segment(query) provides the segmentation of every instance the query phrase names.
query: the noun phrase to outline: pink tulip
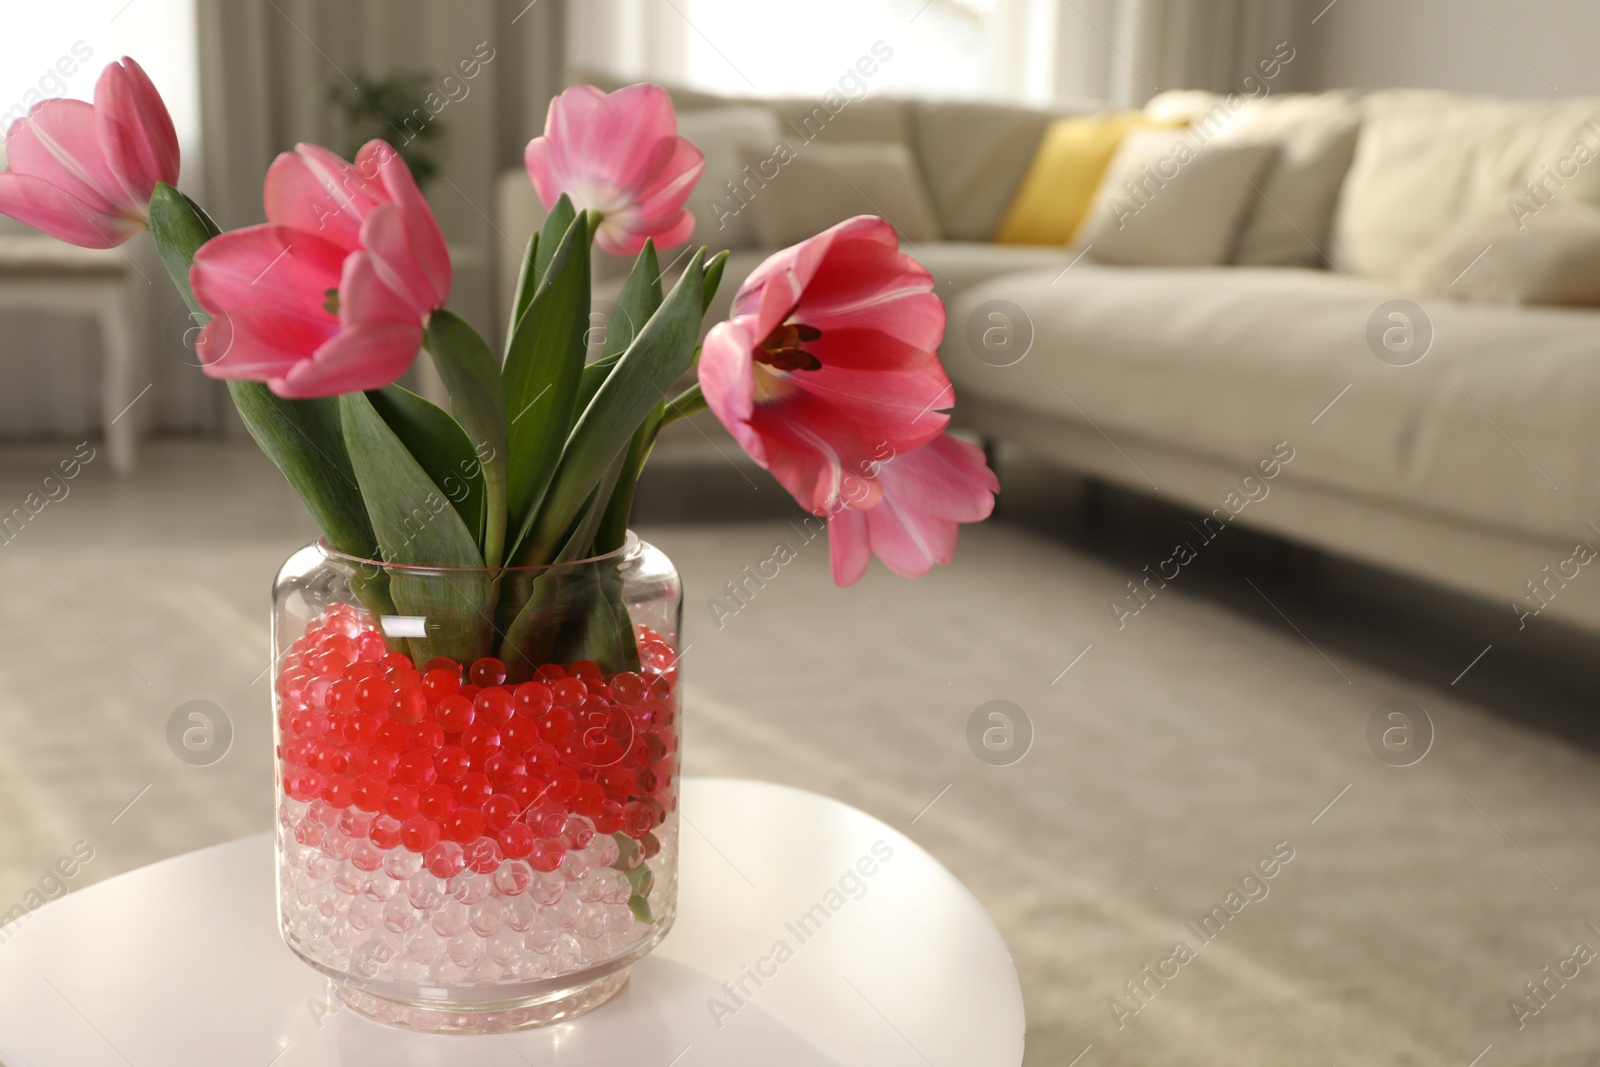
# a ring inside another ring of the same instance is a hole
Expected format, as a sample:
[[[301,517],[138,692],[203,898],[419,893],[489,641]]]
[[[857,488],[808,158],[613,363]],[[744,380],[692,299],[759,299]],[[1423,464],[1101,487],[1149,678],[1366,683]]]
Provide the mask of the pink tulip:
[[[949,417],[934,409],[948,406],[953,392],[935,353],[944,327],[944,309],[926,269],[898,250],[896,231],[881,219],[861,215],[770,257],[749,276],[734,298],[731,319],[712,328],[704,344],[698,375],[708,405],[750,456],[773,474],[805,509],[823,515],[845,498],[852,507],[869,508],[882,494],[869,471],[884,458],[909,451],[942,433]]]
[[[302,398],[381,388],[405,373],[421,347],[425,320],[446,301],[452,279],[445,239],[402,158],[384,141],[371,141],[359,151],[353,166],[322,147],[305,143],[277,157],[267,175],[264,197],[268,223],[226,233],[207,242],[196,255],[190,278],[198,301],[213,317],[201,333],[197,347],[206,374],[215,378],[265,381],[279,397]]]
[[[46,99],[9,127],[5,143],[9,169],[0,176],[0,212],[66,242],[93,249],[118,246],[146,227],[149,202],[156,182],[176,183],[179,170],[179,148],[173,121],[152,82],[135,61],[126,57],[105,67],[96,84],[93,104],[71,99]]]
[[[958,524],[982,521],[990,515],[999,485],[994,473],[987,467],[981,450],[946,433],[912,451],[884,462],[875,474],[882,487],[882,499],[867,511],[845,506],[833,513],[828,526],[832,574],[837,585],[848,586],[860,579],[867,569],[870,555],[875,552],[893,572],[905,577],[918,577],[936,564],[949,564],[955,552]]]
[[[969,446],[941,437],[954,394],[936,354],[946,318],[927,270],[899,251],[895,229],[881,219],[862,215],[770,257],[748,277],[733,301],[733,317],[713,328],[704,345],[698,376],[708,406],[752,458],[771,472],[807,511],[830,515],[836,580],[849,585],[865,570],[869,543],[898,573],[919,574],[951,556],[955,524],[987,516],[997,486],[979,457],[974,470]]]
[[[573,86],[551,101],[544,135],[529,142],[524,156],[529,175],[547,210],[566,192],[577,211],[591,210],[602,215],[595,242],[606,252],[631,256],[639,253],[648,237],[664,248],[684,242],[694,229],[694,216],[683,207],[705,167],[704,155],[690,142],[677,134],[676,114],[668,94],[658,85],[638,84],[607,94],[590,85]]]

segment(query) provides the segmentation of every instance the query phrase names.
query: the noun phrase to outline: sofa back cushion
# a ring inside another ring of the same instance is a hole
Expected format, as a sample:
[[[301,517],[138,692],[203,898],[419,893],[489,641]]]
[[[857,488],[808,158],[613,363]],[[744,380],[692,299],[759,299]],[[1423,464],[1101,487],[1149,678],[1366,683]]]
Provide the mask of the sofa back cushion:
[[[1056,119],[1045,129],[1030,165],[993,238],[997,243],[1064,246],[1071,242],[1089,214],[1102,177],[1126,134],[1137,126],[1151,124],[1139,111],[1125,111]]]
[[[1428,90],[1390,90],[1371,94],[1362,101],[1363,118],[1354,160],[1336,211],[1332,259],[1344,273],[1391,279],[1397,277],[1412,257],[1435,242],[1461,219],[1498,209],[1519,220],[1565,200],[1600,206],[1600,99],[1504,100]]]
[[[847,143],[829,144],[810,144],[787,156],[764,150],[746,150],[743,162],[749,172],[766,182],[752,194],[745,213],[752,216],[754,233],[763,248],[781,248],[796,244],[831,226],[858,215],[879,215],[895,227],[902,241],[912,246],[939,239],[938,225],[910,151],[902,144]]]
[[[947,239],[963,241],[988,241],[993,239],[1035,155],[1044,131],[1059,113],[987,103],[944,101],[916,101],[910,105],[914,149],[943,232]]]

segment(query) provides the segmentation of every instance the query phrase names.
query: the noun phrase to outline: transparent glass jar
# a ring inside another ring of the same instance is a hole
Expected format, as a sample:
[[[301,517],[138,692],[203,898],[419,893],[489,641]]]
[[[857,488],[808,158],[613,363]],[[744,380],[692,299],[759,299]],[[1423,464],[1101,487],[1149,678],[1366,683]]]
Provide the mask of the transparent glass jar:
[[[663,939],[675,916],[677,872],[678,654],[682,588],[668,558],[630,533],[623,548],[602,557],[542,567],[468,570],[398,566],[343,556],[322,543],[309,544],[287,560],[274,585],[276,845],[280,931],[292,951],[329,977],[343,1002],[382,1022],[434,1032],[499,1032],[556,1022],[593,1009],[622,989],[630,966]]]

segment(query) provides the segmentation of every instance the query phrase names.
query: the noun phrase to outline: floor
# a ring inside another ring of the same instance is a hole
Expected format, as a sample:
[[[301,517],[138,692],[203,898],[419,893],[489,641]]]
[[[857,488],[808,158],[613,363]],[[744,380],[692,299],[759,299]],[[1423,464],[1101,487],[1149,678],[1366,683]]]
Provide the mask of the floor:
[[[855,591],[832,587],[822,540],[805,544],[777,487],[709,442],[688,440],[674,470],[643,487],[639,531],[672,556],[686,580],[687,771],[773,779],[832,794],[902,828],[955,872],[987,907],[1012,947],[1027,1001],[1029,1065],[1589,1065],[1600,1049],[1600,872],[1594,638],[1550,629],[1478,656],[1498,615],[1489,608],[1244,535],[1163,591],[1123,630],[1108,608],[1174,514],[1017,461],[1005,463],[1006,502],[999,520],[965,532],[955,564],[914,583],[875,568]],[[62,891],[56,862],[77,853],[71,889],[166,856],[270,826],[266,598],[274,567],[313,532],[290,493],[249,444],[156,442],[134,476],[117,480],[99,455],[0,552],[0,848],[0,909]],[[168,748],[167,725],[181,704],[210,701],[233,732],[229,753],[211,766],[187,766]],[[1398,699],[1426,710],[1433,742],[1412,766],[1386,764],[1368,730],[1376,709]],[[967,740],[975,710],[1002,699],[1033,738],[1020,761],[993,766]],[[0,512],[20,505],[73,446],[0,450]],[[743,606],[712,607],[724,585],[783,541],[797,557]]]

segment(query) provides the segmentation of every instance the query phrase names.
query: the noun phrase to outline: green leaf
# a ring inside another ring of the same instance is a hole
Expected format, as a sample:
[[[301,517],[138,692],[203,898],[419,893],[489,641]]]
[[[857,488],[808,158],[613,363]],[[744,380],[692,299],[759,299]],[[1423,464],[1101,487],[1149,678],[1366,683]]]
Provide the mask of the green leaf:
[[[493,585],[473,536],[428,475],[363,392],[338,397],[344,437],[383,561],[403,566],[389,570],[389,589],[399,614],[425,618],[426,637],[411,639],[412,657],[420,663],[441,654],[466,664],[488,653],[493,644]],[[465,569],[454,574],[431,570],[406,571],[404,567]]]
[[[522,258],[514,300],[506,335],[508,341],[515,333],[538,285],[539,277],[535,269],[540,233],[536,231],[530,238]]]
[[[473,451],[472,464],[483,480],[485,499],[481,546],[486,566],[495,567],[501,563],[506,527],[506,492],[508,457],[505,399],[499,365],[487,343],[465,320],[443,309],[430,316],[425,341],[451,397],[452,407]]]
[[[610,321],[599,358],[584,367],[574,409],[578,414],[584,412],[623,353],[661,304],[660,274],[652,241],[647,239],[646,246],[638,258],[620,294]]]
[[[623,545],[631,516],[638,478],[651,451],[660,428],[664,423],[665,404],[658,404],[635,431],[600,522],[596,529],[593,548],[595,554],[609,553]]]
[[[601,358],[619,358],[662,303],[660,270],[653,240],[648,238],[619,294],[601,353]]]
[[[708,310],[719,288],[726,264],[730,254],[728,250],[722,250],[715,254],[706,265],[702,293],[702,315]]]
[[[584,337],[589,307],[589,247],[585,220],[574,220],[551,261],[547,283],[540,287],[511,341],[503,371],[508,422],[507,510],[511,529],[519,531],[506,556],[513,559],[547,490],[571,424],[584,358]]]
[[[645,923],[651,923],[655,921],[651,913],[647,897],[653,882],[653,873],[646,863],[635,858],[642,847],[639,842],[619,832],[613,835],[619,845],[619,858],[612,866],[626,877],[632,890],[628,904],[637,919]]]
[[[222,232],[212,219],[189,198],[167,183],[158,182],[153,192],[149,209],[149,226],[161,259],[179,293],[203,325],[205,317],[194,296],[189,277],[194,255],[205,242]]]
[[[700,319],[703,277],[702,252],[697,252],[672,292],[618,362],[572,430],[547,493],[540,504],[531,534],[518,557],[520,564],[549,562],[578,516],[579,510],[613,463],[622,454],[645,416],[665,397],[665,392],[693,363]]]
[[[564,236],[571,230],[578,216],[568,196],[563,194],[547,215],[541,230],[532,259],[534,292],[546,282]],[[529,292],[528,300],[531,304],[533,292]],[[587,247],[588,236],[586,231],[585,243]]]
[[[484,524],[486,499],[483,472],[472,444],[462,426],[445,411],[424,398],[394,384],[381,390],[367,392],[367,396],[384,421],[453,506],[467,528],[476,537]]]

